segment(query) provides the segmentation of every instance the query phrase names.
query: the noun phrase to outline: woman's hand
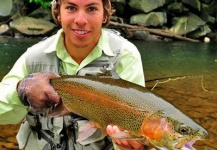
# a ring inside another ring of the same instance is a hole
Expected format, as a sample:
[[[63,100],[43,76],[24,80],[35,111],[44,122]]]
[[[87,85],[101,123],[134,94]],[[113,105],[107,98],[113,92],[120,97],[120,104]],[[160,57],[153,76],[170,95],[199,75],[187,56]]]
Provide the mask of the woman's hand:
[[[123,140],[112,138],[113,142],[122,150],[145,150],[145,146],[142,144],[136,141],[132,140]],[[121,132],[119,128],[116,126],[108,125],[106,129],[108,135],[112,137],[112,135],[117,133],[120,132]]]
[[[59,75],[49,72],[37,72],[39,73],[34,73],[29,75],[23,79],[23,80],[18,83],[17,89],[20,100],[23,104],[27,106],[31,106],[31,109],[36,112],[42,112],[53,105],[59,103],[60,101],[60,96],[56,93],[54,89],[51,85],[50,83],[50,79],[61,77]]]

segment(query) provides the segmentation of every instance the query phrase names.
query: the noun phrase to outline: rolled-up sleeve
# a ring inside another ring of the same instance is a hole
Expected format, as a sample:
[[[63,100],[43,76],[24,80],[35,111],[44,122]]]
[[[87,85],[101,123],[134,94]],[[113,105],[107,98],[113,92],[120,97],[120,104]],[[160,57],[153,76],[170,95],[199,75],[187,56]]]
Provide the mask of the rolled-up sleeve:
[[[17,83],[24,78],[27,74],[26,68],[25,65],[25,52],[16,62],[13,67],[8,74],[4,77],[0,83],[0,124],[4,125],[7,124],[15,124],[21,122],[27,113],[27,107],[25,106],[20,102],[16,88],[17,88]]]

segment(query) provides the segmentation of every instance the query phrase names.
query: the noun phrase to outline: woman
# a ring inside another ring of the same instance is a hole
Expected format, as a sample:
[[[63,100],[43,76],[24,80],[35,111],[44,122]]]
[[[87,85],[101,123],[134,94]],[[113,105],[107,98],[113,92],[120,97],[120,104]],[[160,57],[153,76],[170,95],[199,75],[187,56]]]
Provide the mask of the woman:
[[[27,150],[65,149],[94,149],[110,149],[109,138],[105,137],[100,131],[91,137],[79,144],[75,142],[78,135],[78,128],[88,121],[85,118],[75,115],[52,119],[47,117],[47,115],[53,105],[60,103],[60,97],[49,83],[50,79],[59,77],[58,74],[81,75],[93,74],[98,73],[101,67],[108,69],[113,69],[121,78],[144,86],[144,75],[140,55],[137,49],[133,44],[112,32],[108,31],[103,28],[109,23],[110,17],[113,11],[109,0],[54,0],[52,4],[52,11],[54,19],[59,26],[63,27],[53,36],[48,38],[43,41],[36,44],[29,48],[17,61],[12,69],[3,79],[0,85],[0,91],[2,91],[0,98],[0,124],[14,124],[22,121],[21,127],[17,136],[19,147]],[[135,141],[130,141],[111,139],[120,149],[144,149],[143,145]],[[108,125],[107,132],[110,135],[117,133],[120,130],[115,126]]]

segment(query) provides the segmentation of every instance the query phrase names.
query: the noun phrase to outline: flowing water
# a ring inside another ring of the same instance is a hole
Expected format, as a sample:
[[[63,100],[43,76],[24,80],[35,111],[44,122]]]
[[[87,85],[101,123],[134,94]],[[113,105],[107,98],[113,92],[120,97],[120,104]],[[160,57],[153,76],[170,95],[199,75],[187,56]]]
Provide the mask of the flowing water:
[[[217,82],[216,78],[217,72],[217,43],[211,43],[207,44],[203,43],[177,42],[154,42],[132,41],[138,48],[141,54],[142,58],[146,81],[146,86],[159,95],[163,97],[187,114],[196,120],[201,125],[209,131],[210,135],[210,139],[205,141],[199,141],[195,143],[195,148],[199,150],[216,150],[217,148],[217,105]],[[0,79],[10,70],[16,60],[26,49],[26,48],[40,40],[38,39],[20,39],[0,38]],[[17,146],[15,136],[18,129],[18,125],[9,125],[5,126],[0,126],[0,150],[18,149]]]
[[[217,43],[211,43],[207,44],[203,43],[175,42],[164,43],[162,42],[149,42],[133,41],[137,46],[141,53],[142,57],[144,70],[146,78],[146,86],[156,93],[163,97],[173,104],[185,113],[192,117],[196,121],[205,128],[207,129],[210,135],[210,139],[205,141],[195,142],[195,148],[199,150],[217,150],[217,87],[217,77],[216,79],[217,71]]]

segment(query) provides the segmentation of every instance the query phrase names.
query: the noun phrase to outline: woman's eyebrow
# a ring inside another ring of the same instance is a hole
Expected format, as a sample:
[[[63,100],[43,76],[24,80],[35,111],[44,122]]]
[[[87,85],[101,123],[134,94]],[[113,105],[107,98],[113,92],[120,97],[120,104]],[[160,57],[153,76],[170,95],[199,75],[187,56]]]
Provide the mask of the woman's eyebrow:
[[[99,5],[99,3],[94,2],[92,3],[85,5],[87,6]]]
[[[85,6],[87,7],[95,5],[99,5],[99,3],[93,2],[94,3],[90,3]],[[66,2],[66,4],[68,4],[72,5],[77,6],[77,4],[72,2]]]
[[[77,6],[75,3],[71,2],[65,2],[65,4],[69,4],[72,5]]]

